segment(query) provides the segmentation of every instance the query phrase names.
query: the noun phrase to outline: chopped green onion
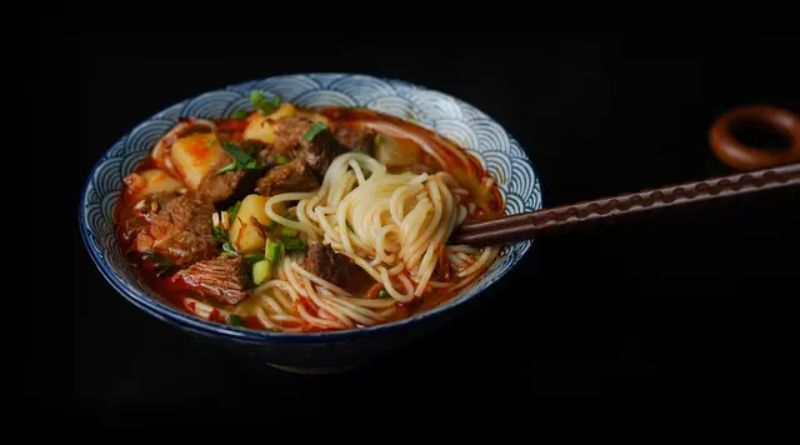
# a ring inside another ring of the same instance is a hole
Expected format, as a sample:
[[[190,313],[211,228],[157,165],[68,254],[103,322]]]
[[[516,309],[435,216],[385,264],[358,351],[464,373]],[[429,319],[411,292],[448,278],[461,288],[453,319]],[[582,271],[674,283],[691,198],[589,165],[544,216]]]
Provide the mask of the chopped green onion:
[[[237,120],[242,120],[246,119],[249,115],[250,114],[246,110],[240,109],[234,112],[231,116],[232,119]]]
[[[216,242],[220,243],[224,243],[229,241],[229,237],[227,232],[224,228],[220,226],[215,226],[217,227],[213,227],[213,235]]]
[[[237,202],[227,209],[228,215],[231,222],[231,224],[235,221],[240,207],[241,205],[241,201],[237,201]]]
[[[282,226],[281,229],[281,236],[289,238],[295,237],[299,234],[299,230],[290,227]]]
[[[270,219],[266,225],[267,228],[271,230],[276,228],[277,227],[277,223],[275,221]]]
[[[146,252],[142,254],[142,259],[148,261],[152,266],[156,276],[160,278],[166,275],[171,271],[173,267],[173,263],[162,255],[158,253],[154,252]]]
[[[379,298],[388,298],[389,296],[388,292],[384,289],[381,289],[379,293]]]
[[[238,169],[238,165],[236,161],[235,161],[219,169],[215,174],[216,175],[220,175],[228,172],[237,170]]]
[[[225,166],[216,172],[217,175],[231,171],[238,170],[256,170],[261,168],[258,161],[248,154],[238,149],[236,145],[226,142],[222,144],[224,150],[234,158],[234,162]]]
[[[264,260],[264,255],[260,253],[250,253],[246,255],[244,255],[243,259],[244,263],[249,265],[254,264],[260,261]]]
[[[282,165],[286,164],[290,161],[287,157],[282,155],[278,155],[275,159],[276,164],[278,165]]]
[[[270,114],[276,110],[281,104],[281,100],[279,96],[274,96],[272,100],[267,100],[263,93],[257,90],[251,91],[250,99],[253,106],[257,109],[264,115]]]
[[[273,105],[274,104],[269,102],[265,102],[261,104],[257,106],[257,107],[262,115],[268,115],[274,112],[277,108],[277,107]]]
[[[258,163],[256,159],[252,159],[245,164],[241,164],[239,165],[240,169],[245,170],[258,170],[261,168]]]
[[[250,94],[250,100],[253,105],[259,104],[260,103],[266,100],[266,99],[264,95],[261,91],[257,90],[253,90]]]
[[[243,320],[241,316],[234,314],[230,314],[228,317],[228,324],[232,326],[241,326],[243,322]]]
[[[266,245],[265,254],[265,259],[273,263],[277,263],[280,260],[282,247],[280,243],[275,241],[269,240]]]
[[[311,141],[321,132],[327,128],[325,124],[320,122],[316,122],[304,133],[303,138],[307,141]]]
[[[237,162],[241,164],[245,164],[249,162],[253,159],[250,155],[239,150],[237,146],[229,142],[226,142],[222,144],[224,150],[234,158]]]
[[[222,247],[223,252],[229,255],[237,256],[239,255],[232,243],[229,241],[223,244]]]
[[[286,250],[291,252],[302,251],[306,249],[306,245],[301,239],[297,238],[289,238],[284,241],[284,245]]]
[[[254,284],[259,285],[266,281],[271,277],[272,267],[272,263],[265,259],[263,259],[253,264],[252,269],[252,275]]]

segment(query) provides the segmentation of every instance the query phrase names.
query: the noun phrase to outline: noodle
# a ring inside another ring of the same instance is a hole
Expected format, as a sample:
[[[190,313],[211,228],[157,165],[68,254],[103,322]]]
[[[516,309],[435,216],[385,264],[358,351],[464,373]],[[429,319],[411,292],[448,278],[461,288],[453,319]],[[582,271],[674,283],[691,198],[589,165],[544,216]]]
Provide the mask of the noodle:
[[[285,193],[270,197],[265,204],[265,212],[270,219],[281,225],[301,231],[309,242],[323,242],[349,258],[382,286],[389,298],[360,298],[303,268],[298,262],[299,258],[285,257],[278,268],[278,277],[259,286],[254,292],[263,296],[255,315],[268,330],[296,330],[304,325],[318,329],[339,329],[371,325],[385,321],[397,311],[397,303],[409,303],[422,296],[430,289],[450,292],[470,284],[496,258],[497,250],[491,247],[444,246],[452,232],[475,208],[460,204],[470,193],[449,174],[443,171],[434,174],[388,173],[385,166],[363,153],[349,152],[335,158],[326,173],[320,188],[316,193]],[[458,281],[443,281],[432,279],[441,261],[449,265]],[[276,212],[275,206],[281,203],[288,207],[295,202],[296,221]]]

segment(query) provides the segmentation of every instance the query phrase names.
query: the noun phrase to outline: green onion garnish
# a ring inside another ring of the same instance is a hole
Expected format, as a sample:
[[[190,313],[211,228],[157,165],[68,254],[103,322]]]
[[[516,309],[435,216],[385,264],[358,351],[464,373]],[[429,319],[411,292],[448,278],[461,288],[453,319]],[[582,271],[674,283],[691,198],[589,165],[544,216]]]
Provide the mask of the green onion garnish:
[[[321,132],[327,128],[325,124],[320,122],[316,122],[304,133],[303,138],[307,141],[311,141]]]
[[[270,239],[267,243],[265,251],[265,258],[272,263],[275,264],[278,262],[281,256],[281,244]]]
[[[235,161],[219,169],[215,174],[216,175],[220,175],[228,172],[237,170],[239,165]]]
[[[224,243],[229,241],[229,237],[227,232],[224,228],[220,226],[217,226],[212,228],[214,238],[216,242],[220,243]]]
[[[246,119],[249,115],[249,114],[246,110],[240,109],[234,112],[231,116],[232,119],[237,120],[242,120]]]
[[[289,238],[297,237],[298,233],[299,235],[299,230],[290,227],[282,226],[281,229],[281,236]]]
[[[276,164],[278,165],[282,165],[286,164],[290,161],[287,157],[282,155],[278,155],[275,159]]]
[[[249,253],[243,257],[243,262],[244,260],[245,264],[251,265],[260,261],[264,259],[264,255],[260,253]]]
[[[232,326],[241,326],[243,322],[243,320],[241,316],[234,314],[230,314],[228,317],[228,324]]]
[[[249,162],[253,159],[249,154],[245,153],[240,150],[233,144],[229,142],[224,142],[222,145],[224,150],[234,158],[237,163],[244,164]]]
[[[223,244],[222,247],[223,252],[229,255],[237,256],[239,255],[232,243],[228,241]]]
[[[225,151],[234,158],[234,161],[218,170],[215,174],[218,175],[231,171],[238,170],[256,170],[260,169],[258,161],[251,156],[238,149],[236,145],[226,142],[221,145]]]
[[[306,249],[306,245],[301,239],[297,238],[289,238],[284,240],[284,244],[286,251],[294,252],[298,251],[302,251]]]
[[[264,115],[270,114],[276,110],[281,104],[281,100],[279,96],[274,96],[272,100],[267,100],[263,93],[257,90],[251,91],[250,99],[253,106],[257,109]]]
[[[256,286],[260,285],[266,281],[271,277],[272,273],[272,263],[267,260],[262,260],[253,264],[251,273],[253,281]]]
[[[382,298],[388,298],[389,296],[388,292],[384,289],[381,289],[379,293],[379,297]]]
[[[241,201],[237,201],[237,202],[227,209],[228,215],[232,225],[234,220],[235,222],[240,207],[241,205]]]
[[[257,90],[253,90],[250,94],[250,100],[253,105],[255,105],[264,102],[266,99],[264,95],[261,91]]]

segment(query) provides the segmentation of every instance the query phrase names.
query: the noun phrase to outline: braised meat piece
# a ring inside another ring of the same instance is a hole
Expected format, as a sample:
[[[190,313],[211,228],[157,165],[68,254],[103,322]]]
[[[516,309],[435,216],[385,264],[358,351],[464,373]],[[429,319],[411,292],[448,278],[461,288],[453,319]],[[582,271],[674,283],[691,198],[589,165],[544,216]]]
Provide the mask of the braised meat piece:
[[[213,238],[211,218],[214,208],[210,201],[191,192],[184,195],[166,194],[152,195],[138,203],[130,216],[123,224],[122,236],[129,242],[132,250],[141,253],[159,253],[177,267],[213,257],[217,252],[217,246]]]
[[[255,189],[257,193],[266,196],[270,196],[281,193],[290,192],[302,192],[314,190],[320,186],[321,180],[307,163],[301,159],[296,159],[286,164],[278,166],[268,171],[266,175],[258,180]]]
[[[215,299],[221,303],[230,304],[236,304],[248,297],[245,291],[248,280],[240,257],[231,257],[221,256],[214,259],[197,262],[175,274],[171,279],[174,283],[178,283],[206,297]]]
[[[329,246],[321,244],[316,244],[309,247],[308,251],[302,265],[303,268],[323,279],[339,286],[346,285],[350,277],[350,269],[354,263],[349,258],[344,255],[338,254]]]
[[[214,174],[210,175],[203,180],[198,189],[198,193],[202,196],[220,207],[228,207],[236,201],[240,200],[254,189],[262,173],[262,170],[235,170],[218,175]],[[226,163],[220,163],[219,168],[225,167]]]
[[[218,175],[211,174],[204,179],[197,190],[199,194],[221,207],[226,207],[241,199],[254,189],[258,180],[262,174],[263,170],[235,170]],[[253,140],[243,140],[236,148],[256,158],[267,146],[259,141]],[[233,158],[226,154],[223,159],[212,171],[216,171],[233,162]]]
[[[255,157],[263,150],[268,146],[262,142],[257,140],[251,139],[244,139],[239,143],[238,148],[242,151],[251,156]]]
[[[314,136],[311,141],[306,141],[305,138],[301,138],[301,147],[297,152],[297,158],[304,160],[309,165],[320,180],[323,178],[328,168],[335,157],[349,150],[346,147],[340,144],[326,128]]]
[[[260,156],[266,163],[273,163],[279,156],[291,162],[276,167],[269,171],[259,182],[257,192],[267,195],[283,192],[294,191],[307,191],[319,186],[326,171],[333,159],[340,154],[346,152],[347,148],[337,141],[328,129],[323,129],[307,140],[306,135],[314,125],[314,121],[301,117],[279,119],[274,123],[275,139],[270,145],[267,154]]]

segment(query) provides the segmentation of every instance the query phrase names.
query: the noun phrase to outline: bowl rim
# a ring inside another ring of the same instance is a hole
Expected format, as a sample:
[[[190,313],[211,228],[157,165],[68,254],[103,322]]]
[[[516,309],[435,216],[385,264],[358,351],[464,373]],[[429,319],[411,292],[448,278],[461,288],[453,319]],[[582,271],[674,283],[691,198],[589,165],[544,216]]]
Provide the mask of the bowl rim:
[[[109,271],[110,266],[97,255],[90,243],[89,236],[92,231],[87,222],[84,211],[86,207],[89,187],[93,182],[97,171],[109,151],[128,136],[133,130],[129,130],[106,149],[94,163],[82,188],[78,208],[78,222],[84,246],[94,264],[104,278],[118,293],[135,306],[149,314],[165,322],[203,334],[224,337],[231,340],[247,342],[263,343],[273,341],[284,341],[294,343],[316,343],[334,341],[345,341],[378,334],[389,334],[407,327],[438,318],[445,313],[456,309],[484,294],[495,284],[513,270],[528,253],[533,241],[522,247],[522,252],[512,263],[507,271],[487,280],[483,289],[479,291],[466,290],[469,294],[464,298],[456,297],[432,309],[398,320],[366,327],[341,330],[299,333],[290,333],[251,329],[242,327],[233,327],[223,324],[211,322],[181,311],[168,303],[160,301],[144,292],[132,292],[133,288],[125,284],[126,280],[119,279]],[[362,76],[439,94],[479,111],[501,127],[510,140],[516,141],[532,171],[538,188],[534,188],[533,193],[537,197],[541,209],[543,194],[535,165],[530,156],[508,130],[476,107],[450,94],[406,81],[360,73],[328,72],[306,72],[277,74],[259,79],[254,79],[227,85],[220,88],[202,92],[170,105],[144,119],[133,128],[153,119],[165,111],[202,95],[219,91],[225,91],[251,84],[256,84],[272,78],[302,76]]]

